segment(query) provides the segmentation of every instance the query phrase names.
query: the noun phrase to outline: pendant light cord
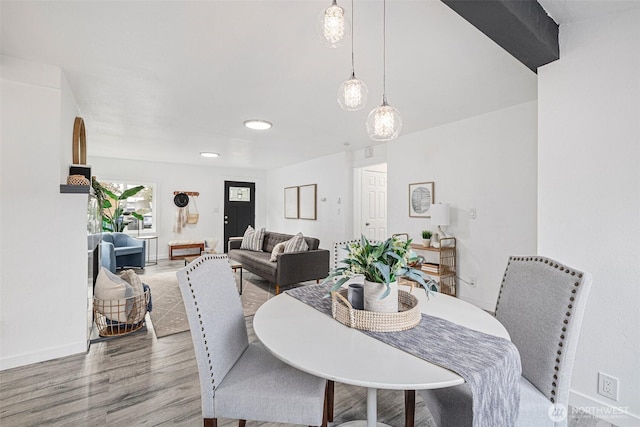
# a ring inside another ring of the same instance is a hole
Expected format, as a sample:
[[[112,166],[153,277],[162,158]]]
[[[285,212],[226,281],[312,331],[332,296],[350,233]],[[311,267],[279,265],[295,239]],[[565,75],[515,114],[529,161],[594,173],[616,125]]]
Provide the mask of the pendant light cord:
[[[386,47],[386,0],[383,0],[383,104],[386,104]]]
[[[354,48],[354,2],[355,1],[351,0],[351,32],[352,30],[351,39],[351,48],[352,70],[352,75],[353,79],[355,77]]]

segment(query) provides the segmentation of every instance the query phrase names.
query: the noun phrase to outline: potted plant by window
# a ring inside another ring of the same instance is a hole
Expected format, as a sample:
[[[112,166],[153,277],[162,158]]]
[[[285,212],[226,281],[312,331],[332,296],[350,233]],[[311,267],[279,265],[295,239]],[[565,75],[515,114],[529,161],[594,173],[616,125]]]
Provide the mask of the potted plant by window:
[[[405,241],[396,237],[392,237],[378,244],[370,243],[366,237],[362,236],[359,242],[346,244],[347,253],[346,258],[340,261],[345,265],[334,269],[323,283],[334,280],[332,291],[338,290],[342,285],[355,276],[360,275],[364,276],[364,310],[383,312],[398,312],[398,286],[397,279],[403,276],[422,285],[428,293],[431,290],[425,282],[422,272],[408,266],[418,259],[416,255],[409,247],[411,240]]]
[[[118,195],[111,191],[94,179],[92,179],[92,186],[102,210],[102,227],[103,231],[112,232],[123,232],[129,222],[125,222],[125,216],[130,215],[137,219],[141,225],[145,217],[135,212],[125,212],[126,202],[128,198],[133,196],[145,188],[144,186],[137,186],[126,190]]]
[[[430,247],[431,243],[432,232],[428,230],[424,230],[420,233],[422,234],[423,244],[424,247]]]

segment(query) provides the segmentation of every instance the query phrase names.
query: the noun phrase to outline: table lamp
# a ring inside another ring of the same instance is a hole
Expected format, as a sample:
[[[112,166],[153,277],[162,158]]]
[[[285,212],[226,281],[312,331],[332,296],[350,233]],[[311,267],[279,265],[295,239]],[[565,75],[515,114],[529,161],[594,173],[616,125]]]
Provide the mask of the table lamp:
[[[450,207],[446,204],[439,203],[437,204],[432,204],[430,208],[429,213],[431,217],[431,226],[437,226],[437,232],[434,232],[434,239],[432,239],[432,244],[435,248],[440,246],[440,239],[444,238],[449,237],[444,231],[441,227],[444,226],[449,226],[450,222]]]

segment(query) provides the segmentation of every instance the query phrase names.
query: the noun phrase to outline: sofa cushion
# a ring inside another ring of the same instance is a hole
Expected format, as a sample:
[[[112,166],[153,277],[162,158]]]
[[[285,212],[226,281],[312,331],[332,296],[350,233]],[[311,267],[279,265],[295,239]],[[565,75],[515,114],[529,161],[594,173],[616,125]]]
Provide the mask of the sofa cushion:
[[[112,321],[122,322],[126,322],[129,314],[132,308],[132,300],[129,298],[133,296],[133,287],[126,281],[102,267],[97,277],[94,294],[97,301],[96,310]]]
[[[276,274],[277,264],[270,261],[271,253],[250,251],[239,249],[235,249],[230,251],[229,252],[229,256],[243,265],[243,268],[261,276],[266,279],[271,281],[275,280]]]
[[[141,253],[143,249],[142,247],[126,246],[124,247],[115,247],[114,251],[116,256],[119,256],[133,254],[137,254]]]
[[[248,226],[244,234],[240,249],[244,249],[254,251],[261,251],[262,249],[265,232],[265,229],[255,230],[252,226]]]
[[[274,246],[272,251],[271,254],[270,261],[272,262],[276,262],[277,260],[277,256],[282,253],[284,252],[284,250],[286,242],[280,242]]]
[[[293,235],[273,232],[266,231],[263,246],[263,251],[266,252],[271,253],[274,247],[279,243],[285,242],[293,237]]]
[[[307,251],[309,247],[304,238],[301,232],[296,234],[296,235],[286,242],[285,241],[284,253],[296,252]]]

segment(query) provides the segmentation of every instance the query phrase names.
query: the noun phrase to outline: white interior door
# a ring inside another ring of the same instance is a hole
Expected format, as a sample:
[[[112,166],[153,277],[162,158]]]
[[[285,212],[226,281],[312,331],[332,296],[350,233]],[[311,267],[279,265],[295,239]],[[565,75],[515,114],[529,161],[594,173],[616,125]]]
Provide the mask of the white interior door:
[[[361,233],[365,235],[369,239],[381,241],[387,239],[387,176],[386,172],[365,170],[362,171],[361,184],[361,198],[362,204],[360,224]]]

